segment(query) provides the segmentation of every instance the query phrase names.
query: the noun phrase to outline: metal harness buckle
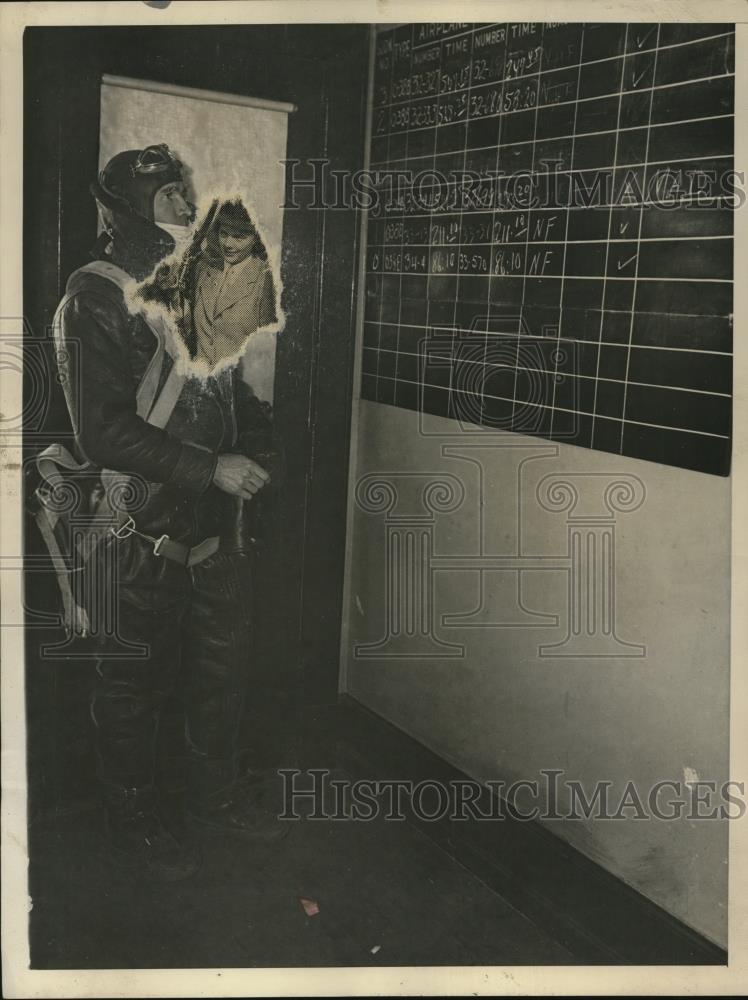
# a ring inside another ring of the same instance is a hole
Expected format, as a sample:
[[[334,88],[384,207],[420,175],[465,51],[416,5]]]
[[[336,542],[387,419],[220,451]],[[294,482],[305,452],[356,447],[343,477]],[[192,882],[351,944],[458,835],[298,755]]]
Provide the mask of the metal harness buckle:
[[[161,555],[160,551],[164,543],[169,540],[169,536],[165,534],[157,538],[137,530],[133,516],[129,516],[118,528],[110,528],[111,533],[119,540],[123,540],[133,534],[146,540],[153,544],[153,550],[155,555]]]
[[[135,523],[133,517],[129,516],[126,521],[117,528],[113,527],[110,528],[110,532],[118,539],[123,539],[128,537],[135,532]]]

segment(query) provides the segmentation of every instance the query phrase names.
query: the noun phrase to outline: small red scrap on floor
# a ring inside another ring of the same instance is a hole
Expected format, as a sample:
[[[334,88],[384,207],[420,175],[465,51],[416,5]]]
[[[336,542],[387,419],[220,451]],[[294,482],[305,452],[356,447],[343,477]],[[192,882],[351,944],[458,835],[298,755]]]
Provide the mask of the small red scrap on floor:
[[[303,897],[299,897],[299,900],[307,916],[316,916],[320,911],[318,903],[316,901]]]

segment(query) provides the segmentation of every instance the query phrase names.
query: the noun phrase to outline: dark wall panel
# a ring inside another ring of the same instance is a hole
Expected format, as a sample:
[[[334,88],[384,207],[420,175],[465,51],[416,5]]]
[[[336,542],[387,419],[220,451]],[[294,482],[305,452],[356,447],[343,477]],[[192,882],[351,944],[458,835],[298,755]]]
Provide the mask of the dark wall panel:
[[[47,394],[44,416],[26,437],[27,454],[62,436],[68,416],[56,381],[48,329],[69,273],[87,261],[96,228],[95,207],[87,188],[98,167],[100,81],[104,73],[291,102],[299,109],[289,117],[288,156],[300,160],[328,158],[332,169],[352,170],[362,165],[369,38],[367,26],[289,26],[279,25],[194,28],[27,28],[24,40],[25,108],[24,135],[24,298],[29,350],[42,357]],[[287,448],[288,477],[274,520],[271,542],[260,570],[257,617],[258,656],[253,666],[250,727],[288,721],[278,696],[292,707],[331,703],[336,698],[343,567],[353,345],[354,281],[357,263],[358,217],[352,209],[328,213],[303,206],[285,211],[282,267],[287,324],[278,341],[274,412]],[[85,660],[65,674],[59,661],[38,662],[38,645],[60,639],[53,629],[30,629],[28,643],[30,715],[45,722],[40,728],[59,750],[66,743],[63,704],[70,699],[70,677],[86,674]],[[54,593],[47,574],[28,574],[25,582],[30,625],[37,621],[32,609],[49,610]],[[38,552],[38,538],[27,531],[27,554]]]

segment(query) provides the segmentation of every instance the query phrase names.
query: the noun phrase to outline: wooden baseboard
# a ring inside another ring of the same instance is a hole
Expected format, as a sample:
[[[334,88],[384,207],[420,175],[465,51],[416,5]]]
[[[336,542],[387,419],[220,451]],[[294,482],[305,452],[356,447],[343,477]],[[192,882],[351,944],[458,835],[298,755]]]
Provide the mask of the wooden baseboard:
[[[539,824],[508,817],[498,822],[482,822],[477,819],[423,821],[411,815],[410,819],[431,839],[573,954],[581,964],[678,965],[726,965],[728,954]],[[337,730],[338,761],[353,778],[448,782],[469,780],[468,776],[348,695],[340,696]]]

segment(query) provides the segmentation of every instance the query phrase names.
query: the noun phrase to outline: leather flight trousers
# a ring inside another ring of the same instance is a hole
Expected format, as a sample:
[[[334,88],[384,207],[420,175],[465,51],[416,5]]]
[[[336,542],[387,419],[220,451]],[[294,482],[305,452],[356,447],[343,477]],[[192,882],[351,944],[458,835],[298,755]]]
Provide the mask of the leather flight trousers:
[[[148,654],[143,656],[103,658],[99,661],[90,712],[95,722],[99,777],[110,794],[119,790],[144,788],[153,785],[159,719],[165,699],[175,691],[181,694],[185,715],[186,748],[188,756],[188,794],[202,799],[223,790],[235,777],[240,726],[247,691],[251,652],[252,554],[219,551],[195,566],[181,568],[180,585],[165,591],[130,580],[119,597],[117,635],[127,643],[140,644]]]

